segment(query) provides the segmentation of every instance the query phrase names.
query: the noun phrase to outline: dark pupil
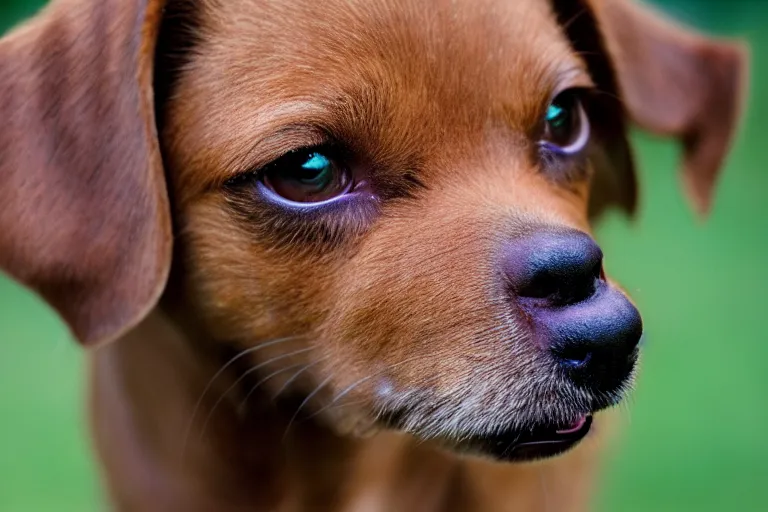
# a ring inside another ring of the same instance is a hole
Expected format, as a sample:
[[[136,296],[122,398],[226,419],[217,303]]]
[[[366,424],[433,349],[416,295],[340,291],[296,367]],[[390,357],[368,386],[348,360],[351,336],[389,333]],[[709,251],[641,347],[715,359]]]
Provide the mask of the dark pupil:
[[[575,101],[571,95],[562,95],[552,102],[547,109],[546,118],[548,137],[547,137],[550,142],[560,146],[566,146],[571,143],[576,129],[576,115],[574,117]]]
[[[323,187],[328,183],[332,176],[333,166],[330,160],[320,153],[314,152],[302,157],[299,161],[300,165],[296,167],[293,178],[303,184],[312,186]]]

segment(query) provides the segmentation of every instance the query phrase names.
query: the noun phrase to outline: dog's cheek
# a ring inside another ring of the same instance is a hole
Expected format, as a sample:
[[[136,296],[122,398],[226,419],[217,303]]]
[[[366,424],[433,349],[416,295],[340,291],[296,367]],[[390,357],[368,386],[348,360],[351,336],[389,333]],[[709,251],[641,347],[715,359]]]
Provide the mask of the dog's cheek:
[[[215,338],[253,344],[274,338],[299,335],[304,338],[314,338],[313,331],[326,313],[330,299],[325,292],[331,288],[327,283],[334,271],[333,260],[319,261],[298,248],[276,251],[271,241],[254,239],[253,234],[238,223],[222,199],[218,197],[210,197],[189,206],[183,216],[185,226],[179,240],[187,278],[186,285],[192,292],[185,294],[199,302],[195,306],[207,328]]]
[[[333,295],[338,301],[323,325],[323,335],[340,366],[334,384],[340,390],[356,387],[349,394],[377,406],[410,398],[421,400],[431,397],[462,397],[476,379],[497,375],[511,381],[527,369],[520,368],[532,360],[523,332],[517,325],[518,320],[510,309],[492,262],[495,242],[492,219],[474,217],[461,210],[446,210],[426,216],[419,212],[384,219],[362,244],[343,272],[347,279],[334,281],[336,288]]]

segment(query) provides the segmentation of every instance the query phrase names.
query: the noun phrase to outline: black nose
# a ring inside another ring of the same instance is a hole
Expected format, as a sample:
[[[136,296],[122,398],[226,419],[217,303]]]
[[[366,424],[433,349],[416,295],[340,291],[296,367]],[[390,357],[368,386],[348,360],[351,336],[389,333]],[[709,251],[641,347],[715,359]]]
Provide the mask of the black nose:
[[[584,300],[594,293],[602,272],[602,252],[595,242],[586,234],[572,229],[553,232],[540,232],[511,246],[507,259],[507,275],[517,296],[536,299],[545,299],[552,305],[563,306]]]
[[[514,298],[531,322],[537,337],[567,375],[578,385],[602,392],[617,391],[630,376],[637,358],[637,348],[642,332],[642,322],[638,311],[621,292],[609,286],[604,279],[602,268],[602,251],[588,234],[573,230],[543,230],[510,243],[504,253],[504,272]]]

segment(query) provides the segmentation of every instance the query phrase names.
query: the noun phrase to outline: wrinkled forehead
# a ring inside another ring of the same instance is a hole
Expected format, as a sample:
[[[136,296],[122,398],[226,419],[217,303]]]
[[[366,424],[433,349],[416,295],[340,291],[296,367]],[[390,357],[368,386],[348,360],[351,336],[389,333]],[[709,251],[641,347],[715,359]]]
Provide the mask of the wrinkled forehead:
[[[218,139],[240,132],[267,129],[273,125],[327,120],[329,110],[336,116],[366,120],[366,127],[346,127],[351,131],[380,129],[385,119],[411,127],[436,123],[452,128],[495,122],[516,130],[526,130],[540,118],[542,106],[560,89],[590,84],[583,62],[571,48],[548,0],[275,0],[200,0],[197,30],[201,35],[180,92],[184,100],[184,116],[188,119],[205,119],[195,134],[207,145],[226,143],[230,148],[238,141]],[[219,123],[232,128],[224,135],[213,129]]]

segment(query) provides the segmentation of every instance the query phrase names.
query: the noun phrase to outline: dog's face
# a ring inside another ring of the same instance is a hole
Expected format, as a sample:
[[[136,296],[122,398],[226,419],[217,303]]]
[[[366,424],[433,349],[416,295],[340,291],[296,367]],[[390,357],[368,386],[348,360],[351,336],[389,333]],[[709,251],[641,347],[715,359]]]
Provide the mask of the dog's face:
[[[688,154],[687,180],[696,204],[705,208],[715,173],[728,146],[736,109],[741,53],[733,47],[684,34],[620,0],[599,2],[519,1],[341,1],[172,0],[146,17],[138,38],[159,34],[153,57],[156,120],[175,231],[174,287],[182,292],[184,305],[216,342],[247,353],[260,390],[296,398],[304,414],[315,415],[344,434],[389,426],[510,461],[556,454],[572,446],[589,432],[592,413],[618,402],[632,381],[642,329],[637,309],[604,274],[601,251],[590,236],[590,222],[607,205],[634,208],[635,184],[625,133],[631,119],[655,131],[684,135]],[[130,296],[143,305],[155,295],[165,264],[156,263],[150,281]],[[94,331],[91,320],[71,323],[84,340]],[[157,242],[159,257],[170,259],[170,249]],[[151,231],[163,239],[165,218]],[[22,278],[46,292],[45,287],[18,270]],[[712,97],[723,104],[708,111]],[[689,82],[700,92],[681,90]]]
[[[305,405],[344,429],[369,425],[377,416],[418,435],[457,438],[495,436],[512,441],[525,429],[536,428],[537,439],[573,441],[573,434],[554,435],[551,426],[570,431],[591,412],[616,402],[630,381],[641,331],[639,316],[629,302],[604,280],[600,251],[589,236],[588,205],[595,137],[606,113],[589,111],[606,103],[588,103],[600,94],[584,60],[571,45],[549,2],[479,2],[287,2],[254,9],[253,2],[199,3],[199,38],[166,104],[161,137],[175,197],[189,292],[215,338],[245,348],[284,337],[296,338],[252,353],[265,389],[314,397]],[[506,442],[499,455],[514,456]]]

